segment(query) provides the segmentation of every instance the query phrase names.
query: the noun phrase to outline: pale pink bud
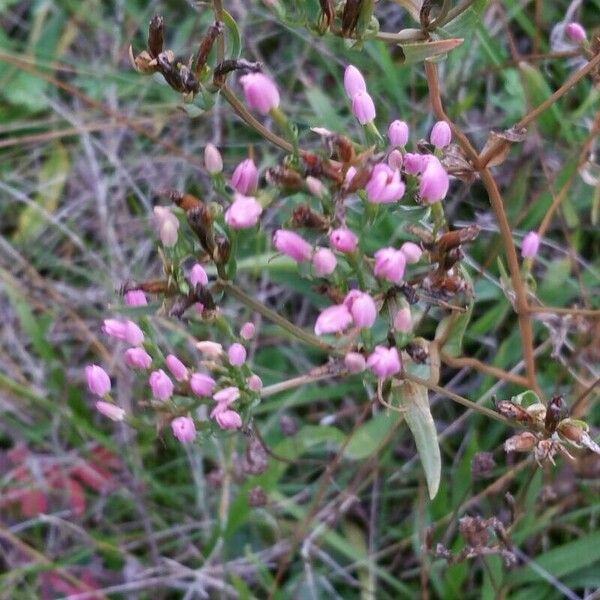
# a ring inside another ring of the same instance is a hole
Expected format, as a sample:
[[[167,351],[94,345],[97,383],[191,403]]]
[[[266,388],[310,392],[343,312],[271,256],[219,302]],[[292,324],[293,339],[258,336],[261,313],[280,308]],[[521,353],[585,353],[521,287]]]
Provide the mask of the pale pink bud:
[[[225,411],[220,411],[214,414],[214,418],[221,429],[228,430],[233,430],[240,429],[242,425],[242,421],[240,415],[236,411],[230,410],[223,410]]]
[[[114,421],[123,421],[125,417],[125,411],[121,408],[111,403],[102,401],[98,401],[95,403],[95,407],[98,412],[104,416]]]
[[[213,395],[213,399],[222,407],[227,407],[234,402],[240,397],[240,392],[239,388],[234,386],[230,386],[219,391]]]
[[[165,401],[169,399],[172,395],[174,390],[174,386],[171,380],[165,372],[161,368],[161,370],[154,371],[150,374],[149,383],[155,398]]]
[[[403,163],[405,172],[410,175],[416,175],[420,173],[424,170],[426,166],[428,161],[428,157],[424,155],[415,153],[406,153],[403,158],[404,158]]]
[[[401,180],[399,171],[391,168],[387,165],[383,163],[379,163],[374,167],[369,180],[365,187],[368,199],[370,202],[379,204],[396,202],[403,197],[405,190],[405,185]]]
[[[211,396],[214,390],[216,383],[214,379],[206,374],[198,373],[193,373],[190,379],[190,387],[193,393],[198,396],[203,397]]]
[[[208,276],[204,268],[199,263],[195,263],[191,270],[188,278],[191,285],[195,289],[197,285],[206,286],[208,283]]]
[[[169,354],[166,358],[165,362],[168,368],[174,377],[178,381],[184,381],[188,379],[189,375],[188,369],[186,367],[175,355]]]
[[[378,250],[375,254],[375,263],[374,272],[376,276],[381,277],[395,283],[399,283],[403,280],[406,262],[406,258],[402,252],[393,248],[389,247]]]
[[[448,192],[449,186],[449,177],[446,171],[438,159],[434,156],[430,156],[421,177],[420,188],[420,196],[425,202],[431,204],[443,200]]]
[[[335,269],[337,264],[337,260],[334,253],[329,248],[318,247],[314,253],[312,262],[316,273],[320,276],[330,275]]]
[[[234,196],[234,202],[225,213],[225,222],[233,229],[244,229],[253,227],[257,224],[263,209],[259,202],[253,197],[244,196],[236,193]]]
[[[352,99],[352,112],[361,125],[365,125],[373,121],[376,116],[376,112],[373,100],[369,94],[365,91],[358,91]]]
[[[105,319],[103,325],[103,330],[105,334],[135,346],[140,345],[144,340],[144,335],[142,331],[134,322],[129,320],[121,321],[114,319]]]
[[[323,183],[318,179],[312,176],[308,176],[305,181],[308,190],[314,197],[321,198],[325,195],[326,189]]]
[[[538,234],[534,231],[530,231],[523,239],[522,243],[521,250],[522,257],[527,258],[532,258],[536,256],[538,252],[540,244],[540,238]]]
[[[330,242],[333,247],[340,252],[349,253],[353,252],[357,249],[358,243],[358,238],[351,230],[344,228],[339,228],[332,231],[329,236]]]
[[[346,297],[344,303],[349,309],[356,326],[362,328],[368,328],[372,327],[376,320],[378,312],[375,302],[369,294],[361,292],[357,290],[352,290]]]
[[[213,175],[219,173],[223,170],[223,162],[221,154],[217,148],[210,142],[205,148],[204,153],[204,161],[205,167],[209,174]]]
[[[357,93],[362,92],[366,92],[367,89],[365,80],[358,68],[352,65],[348,65],[345,70],[344,75],[344,85],[346,93],[349,99],[352,100]]]
[[[393,326],[395,330],[404,333],[409,333],[412,329],[412,321],[410,309],[411,308],[405,307],[397,311],[394,317],[393,322]]]
[[[243,324],[240,330],[240,335],[243,339],[248,340],[252,339],[254,337],[256,329],[254,324],[251,322],[247,322]]]
[[[135,347],[127,350],[124,355],[124,360],[127,365],[132,368],[143,369],[150,369],[152,362],[152,358],[143,348],[139,347]]]
[[[174,419],[171,423],[173,434],[180,443],[189,443],[193,442],[196,436],[196,430],[194,421],[190,417],[182,416]]]
[[[90,365],[85,367],[85,370],[88,388],[94,394],[98,396],[103,397],[109,393],[111,389],[111,381],[106,371],[97,365]]]
[[[215,342],[209,341],[201,341],[196,344],[196,348],[202,353],[208,357],[212,358],[216,358],[222,354],[223,348],[221,344]]]
[[[340,332],[351,325],[353,318],[349,310],[346,305],[342,304],[340,305],[334,305],[327,308],[322,311],[316,321],[314,329],[316,335],[320,335]]]
[[[389,153],[387,161],[389,166],[393,169],[398,171],[402,168],[403,164],[403,155],[398,149],[394,149]]]
[[[423,253],[422,249],[416,244],[412,242],[406,242],[401,245],[400,251],[404,254],[407,264],[412,264],[417,263],[420,259]]]
[[[125,303],[129,306],[143,306],[147,305],[147,299],[144,292],[141,290],[131,290],[126,293],[124,297]]]
[[[251,375],[251,376],[247,378],[247,384],[250,390],[257,392],[261,390],[263,386],[262,380],[261,379],[258,375],[254,374]]]
[[[298,234],[292,231],[280,229],[276,231],[273,237],[273,243],[277,250],[298,262],[304,262],[310,260],[312,253],[312,246]]]
[[[388,137],[391,145],[397,147],[403,147],[407,144],[409,136],[409,128],[407,123],[399,120],[395,120],[389,125],[388,132]]]
[[[246,195],[250,195],[255,193],[258,187],[259,174],[256,166],[252,159],[248,158],[238,164],[233,173],[231,180],[231,184],[234,189],[241,194]]]
[[[390,348],[378,345],[368,358],[367,365],[375,374],[380,379],[384,379],[400,372],[401,368],[401,361],[396,347]]]
[[[366,361],[363,355],[359,353],[355,352],[351,352],[346,355],[344,359],[344,363],[347,369],[352,373],[358,373],[364,371],[366,367]]]
[[[345,176],[344,185],[345,187],[349,187],[353,179],[357,172],[357,169],[352,166],[348,168],[348,169]]]
[[[228,351],[228,355],[229,361],[232,366],[241,366],[246,360],[247,354],[246,349],[242,345],[238,343],[234,343],[229,347]]]
[[[280,102],[280,96],[276,85],[271,78],[262,73],[249,73],[240,78],[247,104],[251,108],[262,114],[266,114],[273,109],[278,107]]]
[[[434,125],[430,134],[430,141],[435,147],[439,149],[443,149],[450,144],[452,138],[452,134],[451,129],[449,125],[446,121],[437,121]]]
[[[578,44],[582,43],[587,39],[587,35],[585,30],[582,25],[576,22],[572,22],[567,24],[565,28],[565,33],[568,38],[572,41]]]
[[[179,221],[177,218],[168,207],[156,206],[154,209],[155,222],[162,242],[165,247],[171,247],[176,244],[178,236]]]

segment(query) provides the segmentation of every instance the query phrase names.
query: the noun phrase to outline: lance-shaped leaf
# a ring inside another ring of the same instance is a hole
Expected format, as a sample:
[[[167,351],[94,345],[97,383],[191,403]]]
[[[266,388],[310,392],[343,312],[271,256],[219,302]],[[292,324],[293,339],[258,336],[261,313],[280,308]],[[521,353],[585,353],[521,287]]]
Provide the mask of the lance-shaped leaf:
[[[404,416],[415,440],[420,460],[424,470],[430,498],[434,498],[438,491],[441,474],[441,458],[436,429],[430,408],[427,390],[424,386],[406,381],[392,387],[392,404],[398,406],[404,410]]]
[[[405,64],[411,64],[442,56],[462,44],[464,40],[461,38],[454,38],[450,39],[438,40],[412,43],[403,43],[398,45],[402,53],[402,57],[401,62]]]

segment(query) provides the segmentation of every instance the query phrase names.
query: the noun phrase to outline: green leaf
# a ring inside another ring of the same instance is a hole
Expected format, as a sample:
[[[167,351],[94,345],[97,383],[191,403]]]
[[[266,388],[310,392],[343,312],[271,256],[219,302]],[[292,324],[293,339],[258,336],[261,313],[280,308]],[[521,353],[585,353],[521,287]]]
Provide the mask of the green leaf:
[[[440,349],[450,356],[457,357],[462,355],[462,341],[471,318],[473,309],[473,303],[468,308],[466,312],[450,314],[439,322],[435,335],[435,340],[443,339],[444,343]]]
[[[18,71],[9,81],[4,84],[2,92],[7,101],[15,106],[23,107],[32,112],[37,112],[47,108],[47,102],[45,96],[48,85],[46,81],[34,75],[23,71]]]
[[[510,398],[512,403],[526,407],[536,404],[540,404],[540,400],[538,395],[532,390],[528,390]]]
[[[225,10],[223,12],[223,21],[229,32],[230,52],[230,59],[238,59],[241,54],[241,35],[237,24],[234,18]]]
[[[430,498],[432,499],[436,496],[439,486],[441,475],[441,457],[434,420],[431,414],[427,390],[424,386],[406,381],[392,388],[393,404],[400,406],[404,411],[404,416],[415,440],[421,463],[424,469]]]
[[[460,38],[454,38],[450,39],[430,41],[414,43],[403,43],[398,45],[402,53],[401,63],[406,64],[412,64],[436,57],[440,57],[462,44],[464,40]]]
[[[444,26],[441,30],[446,35],[453,37],[465,35],[474,30],[478,22],[480,22],[484,11],[489,0],[476,0],[468,8],[455,18]]]
[[[393,430],[397,428],[404,418],[401,413],[393,411],[386,411],[376,415],[356,431],[347,445],[345,449],[345,457],[355,460],[360,460],[370,456],[376,452],[380,447],[382,443]]]

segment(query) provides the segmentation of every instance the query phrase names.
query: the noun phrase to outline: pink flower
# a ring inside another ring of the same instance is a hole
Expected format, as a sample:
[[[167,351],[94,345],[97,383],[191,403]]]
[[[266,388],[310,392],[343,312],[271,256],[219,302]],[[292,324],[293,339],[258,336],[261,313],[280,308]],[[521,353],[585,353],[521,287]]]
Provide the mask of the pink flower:
[[[213,399],[220,405],[227,407],[234,402],[240,397],[240,389],[234,386],[230,386],[219,391],[213,395]]]
[[[257,392],[261,390],[263,386],[262,380],[261,379],[258,375],[254,374],[253,374],[249,377],[248,377],[246,381],[248,386],[251,391]]]
[[[339,305],[334,305],[327,308],[322,311],[317,319],[314,329],[316,335],[320,335],[340,332],[350,326],[353,320],[353,318],[349,310],[346,305],[343,304]]]
[[[156,206],[154,210],[155,223],[158,230],[161,241],[165,247],[171,247],[176,244],[178,236],[179,221],[177,218],[168,207]]]
[[[204,286],[208,285],[208,276],[205,270],[201,264],[196,263],[192,268],[189,274],[188,279],[192,287],[195,288],[199,285]]]
[[[242,421],[240,415],[236,411],[230,410],[226,410],[217,412],[213,415],[217,423],[221,429],[228,430],[233,430],[240,429],[242,425]]]
[[[344,363],[347,369],[352,373],[358,373],[364,371],[366,367],[366,361],[363,355],[359,353],[355,352],[351,352],[346,355],[344,359]]]
[[[378,250],[375,254],[375,263],[374,272],[376,276],[381,277],[395,283],[400,283],[404,276],[406,261],[404,254],[400,251],[393,248],[389,247]]]
[[[398,201],[403,197],[405,190],[405,184],[401,181],[399,171],[391,168],[387,165],[383,163],[379,163],[374,167],[370,178],[365,187],[369,201],[373,203],[390,203]]]
[[[125,352],[124,356],[124,360],[127,366],[132,368],[143,369],[149,369],[152,363],[152,358],[143,348],[139,347],[130,348]]]
[[[155,398],[165,401],[169,399],[172,395],[174,390],[174,386],[171,380],[165,372],[161,368],[161,370],[154,371],[150,374],[149,383]]]
[[[393,322],[393,326],[395,330],[404,333],[409,333],[412,329],[412,321],[410,309],[411,308],[405,307],[397,311],[394,317]]]
[[[397,147],[403,147],[407,144],[409,136],[409,128],[407,122],[396,120],[389,124],[388,131],[388,137],[391,145]]]
[[[276,231],[273,237],[273,241],[274,245],[278,251],[288,256],[297,262],[304,262],[310,260],[312,253],[312,246],[299,235],[292,231],[280,229]]]
[[[86,379],[88,387],[91,392],[96,395],[102,397],[106,396],[111,391],[111,381],[106,371],[97,365],[90,365],[85,368]]]
[[[448,192],[449,186],[449,177],[446,171],[438,159],[434,156],[430,156],[421,177],[420,188],[420,196],[425,202],[431,204],[443,200]]]
[[[326,189],[323,183],[318,179],[311,176],[307,176],[305,182],[308,190],[314,197],[321,198],[325,195]]]
[[[366,83],[359,69],[352,65],[348,65],[345,70],[344,75],[344,85],[346,93],[349,99],[352,100],[357,93],[362,92],[367,92]]]
[[[271,78],[262,73],[249,73],[240,78],[240,80],[248,106],[260,113],[265,115],[273,109],[278,107],[280,102],[280,96],[276,85]]]
[[[407,174],[412,175],[416,175],[422,172],[426,166],[428,159],[428,157],[424,155],[415,153],[406,153],[404,156],[404,169]]]
[[[338,251],[346,253],[352,253],[357,249],[358,243],[358,237],[350,230],[346,228],[339,228],[332,231],[329,236],[331,245]]]
[[[193,442],[196,436],[196,430],[194,421],[189,417],[182,416],[174,419],[171,423],[173,434],[180,443],[189,443]]]
[[[587,35],[585,30],[582,25],[576,22],[572,22],[567,24],[565,28],[565,33],[568,38],[572,41],[578,44],[582,43],[587,39]]]
[[[188,370],[184,364],[173,354],[169,354],[166,358],[165,362],[168,368],[174,377],[178,381],[184,381],[189,378],[189,374]]]
[[[388,165],[393,169],[398,171],[402,168],[403,164],[403,154],[397,149],[393,149],[389,154],[387,160]]]
[[[134,306],[134,307],[147,305],[147,300],[145,294],[142,290],[131,290],[126,293],[124,297],[125,303],[129,306]]]
[[[530,231],[523,239],[521,249],[521,253],[523,258],[532,258],[536,256],[538,252],[540,244],[540,238],[538,234],[534,231]]]
[[[246,360],[247,354],[246,349],[242,345],[238,343],[234,343],[229,347],[228,351],[228,355],[229,361],[232,366],[241,366]]]
[[[243,339],[248,340],[252,339],[254,337],[256,329],[254,324],[251,322],[247,322],[243,324],[240,330],[240,335]]]
[[[376,113],[374,103],[370,95],[365,91],[359,91],[352,97],[352,112],[362,126],[373,121],[376,117]]]
[[[263,209],[259,202],[253,197],[249,197],[236,193],[234,196],[234,201],[225,214],[225,222],[233,229],[244,229],[254,227],[258,221]]]
[[[205,167],[209,174],[213,175],[219,173],[223,170],[223,162],[222,157],[218,149],[210,142],[205,148],[204,153],[204,161]]]
[[[396,347],[390,348],[378,345],[367,359],[367,366],[376,374],[379,379],[384,379],[400,372],[401,368],[401,361]]]
[[[404,242],[400,248],[400,251],[404,254],[407,264],[412,264],[417,263],[420,259],[423,253],[422,249],[416,244],[412,242]]]
[[[223,348],[221,344],[215,342],[209,341],[201,341],[196,344],[196,348],[202,353],[211,358],[216,358],[222,354]]]
[[[198,373],[193,373],[190,379],[190,387],[193,393],[198,396],[203,397],[211,396],[214,390],[216,383],[214,379],[206,374]]]
[[[98,412],[104,416],[114,421],[123,421],[125,417],[125,411],[121,408],[111,403],[102,401],[98,401],[95,403],[95,407]]]
[[[314,253],[312,262],[316,273],[320,276],[330,275],[335,269],[337,264],[337,260],[334,253],[329,248],[318,247]]]
[[[246,195],[252,194],[256,192],[258,185],[259,174],[256,166],[252,159],[248,158],[238,164],[233,173],[231,180],[231,184],[234,189],[241,194]]]
[[[356,290],[351,290],[344,300],[344,305],[346,305],[352,316],[354,322],[357,327],[364,328],[368,328],[372,327],[376,320],[378,312],[375,302],[369,294]]]
[[[347,188],[349,188],[351,184],[353,179],[357,172],[357,169],[352,166],[348,168],[348,169],[345,176],[344,185]]]
[[[103,323],[103,330],[105,334],[135,346],[140,345],[144,340],[144,335],[141,329],[132,321],[128,320],[122,321],[115,319],[106,319]]]
[[[450,144],[452,138],[452,134],[451,129],[449,125],[446,121],[437,121],[434,125],[430,134],[430,141],[432,145],[439,149],[443,149]]]

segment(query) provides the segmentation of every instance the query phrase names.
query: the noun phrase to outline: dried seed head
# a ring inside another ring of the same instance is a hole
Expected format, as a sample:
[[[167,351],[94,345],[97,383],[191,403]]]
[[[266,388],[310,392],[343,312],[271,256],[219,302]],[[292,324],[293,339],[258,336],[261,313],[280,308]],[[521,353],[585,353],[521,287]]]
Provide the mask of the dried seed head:
[[[526,431],[511,437],[505,441],[504,448],[506,452],[527,452],[532,450],[538,442],[538,438],[530,432]]]

